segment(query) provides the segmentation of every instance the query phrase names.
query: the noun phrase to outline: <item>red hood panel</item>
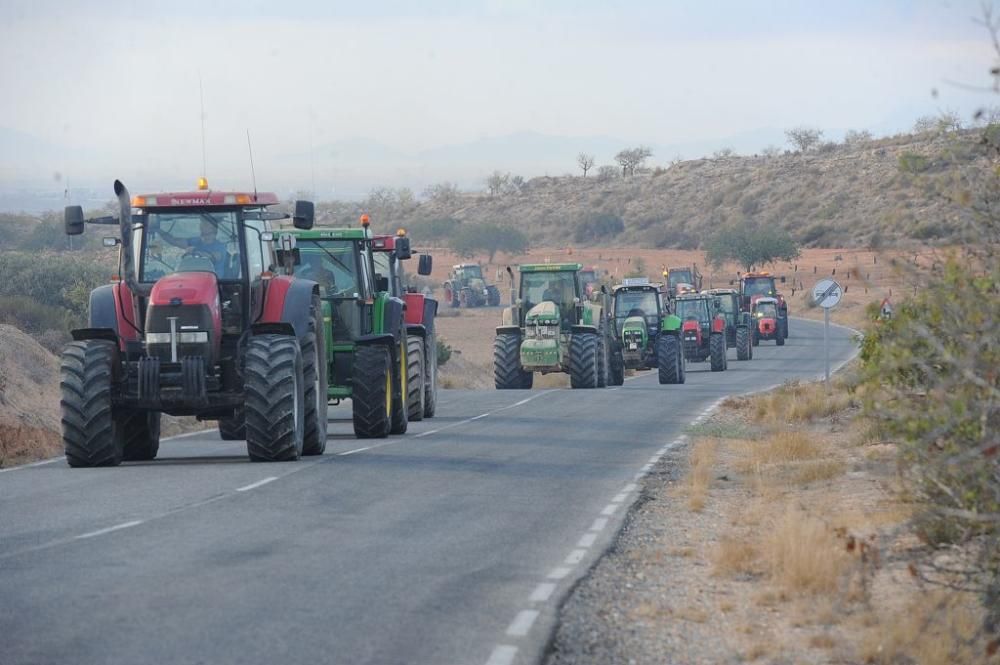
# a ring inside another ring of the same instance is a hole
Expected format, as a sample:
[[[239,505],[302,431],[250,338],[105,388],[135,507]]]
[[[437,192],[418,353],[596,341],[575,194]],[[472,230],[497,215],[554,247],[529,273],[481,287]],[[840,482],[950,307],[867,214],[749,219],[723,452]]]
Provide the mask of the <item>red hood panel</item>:
[[[188,273],[176,273],[170,274],[158,280],[153,287],[150,296],[150,304],[155,305],[210,305],[218,303],[218,286],[215,274],[208,272],[190,272]]]

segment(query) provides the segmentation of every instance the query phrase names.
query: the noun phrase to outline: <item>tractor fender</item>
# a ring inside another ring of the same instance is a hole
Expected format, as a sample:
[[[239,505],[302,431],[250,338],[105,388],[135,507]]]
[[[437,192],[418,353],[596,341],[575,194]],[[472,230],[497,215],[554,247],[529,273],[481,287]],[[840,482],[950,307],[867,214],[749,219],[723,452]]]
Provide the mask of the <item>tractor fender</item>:
[[[403,300],[395,297],[389,297],[384,300],[382,310],[382,327],[380,331],[376,331],[376,333],[387,334],[398,340],[400,335],[405,328],[405,323],[404,321],[406,306]]]
[[[91,292],[89,300],[89,327],[71,331],[74,340],[80,341],[86,339],[108,339],[117,343],[120,351],[124,351],[126,342],[135,342],[139,340],[138,321],[135,312],[131,290],[123,283],[101,285]]]
[[[571,328],[571,333],[574,334],[590,333],[597,334],[599,329],[595,326],[589,325],[573,325]]]
[[[428,333],[427,329],[424,325],[420,324],[407,323],[406,328],[408,336],[414,336],[422,338],[426,337]]]
[[[661,331],[664,332],[677,334],[680,330],[683,321],[677,316],[673,314],[671,314],[662,318],[661,327]]]
[[[251,325],[251,334],[255,336],[258,335],[273,334],[291,336],[295,336],[296,332],[294,327],[290,322],[259,322]]]
[[[495,328],[496,335],[520,335],[521,331],[520,327],[516,325],[502,325]]]
[[[423,324],[428,332],[428,333],[433,334],[435,330],[435,320],[439,304],[436,299],[425,297],[423,303]]]
[[[116,331],[110,328],[84,328],[80,329],[72,329],[71,336],[74,341],[81,341],[95,339],[111,341],[118,345],[120,341]]]
[[[118,300],[114,292],[115,284],[107,284],[98,287],[91,291],[89,301],[89,329],[110,329],[117,335],[120,328],[119,323]]]
[[[297,339],[302,340],[309,331],[312,319],[311,310],[314,296],[319,296],[318,284],[312,281],[288,276],[278,276],[270,279],[264,297],[265,301],[261,318],[253,325],[256,327],[262,324],[283,323],[290,324]]]
[[[354,342],[356,346],[383,346],[392,349],[396,347],[396,338],[391,334],[386,333],[382,334],[376,334],[361,336]]]
[[[712,320],[711,331],[713,333],[725,333],[726,325],[725,319],[721,317],[717,317]]]

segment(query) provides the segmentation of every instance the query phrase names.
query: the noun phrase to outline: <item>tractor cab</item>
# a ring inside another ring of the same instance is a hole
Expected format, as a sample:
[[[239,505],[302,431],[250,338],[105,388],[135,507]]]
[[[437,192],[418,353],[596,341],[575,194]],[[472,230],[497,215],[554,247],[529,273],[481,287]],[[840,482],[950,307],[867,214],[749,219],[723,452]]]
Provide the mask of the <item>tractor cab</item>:
[[[651,283],[645,278],[626,278],[623,285],[614,288],[614,319],[616,331],[622,331],[627,320],[639,316],[647,329],[654,329],[658,328],[660,320],[664,313],[660,290],[660,285]]]
[[[458,264],[453,267],[454,280],[465,282],[473,279],[484,280],[481,267],[479,264]]]
[[[685,356],[688,360],[701,361],[711,358],[713,371],[723,371],[727,368],[726,351],[726,321],[722,311],[720,298],[707,293],[695,294],[677,295],[674,314],[681,320],[681,339]]]
[[[526,270],[527,266],[522,267],[519,293],[522,304],[520,308],[522,316],[521,322],[523,326],[526,320],[536,317],[543,312],[535,309],[544,303],[550,303],[545,310],[559,317],[561,331],[566,332],[579,318],[577,310],[582,300],[581,287],[575,272],[580,264],[546,264],[552,270]]]
[[[778,346],[783,345],[785,337],[780,327],[780,303],[775,297],[762,296],[754,299],[751,310],[751,315],[753,322],[752,336],[754,345],[758,345],[760,340],[775,340]]]

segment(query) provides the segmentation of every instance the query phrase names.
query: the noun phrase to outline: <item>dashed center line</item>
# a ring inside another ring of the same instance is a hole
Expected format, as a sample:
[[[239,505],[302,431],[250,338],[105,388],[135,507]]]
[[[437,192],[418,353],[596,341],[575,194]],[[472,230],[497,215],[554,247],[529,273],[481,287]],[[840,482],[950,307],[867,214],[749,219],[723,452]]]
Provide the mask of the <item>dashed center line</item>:
[[[540,583],[532,593],[529,599],[532,602],[545,602],[550,598],[556,587],[556,583]]]
[[[539,614],[539,610],[521,610],[517,615],[506,631],[507,636],[522,637],[527,635]]]
[[[235,491],[239,492],[243,492],[251,490],[262,486],[272,482],[278,479],[278,477],[271,476],[258,481],[242,487],[236,489]]]

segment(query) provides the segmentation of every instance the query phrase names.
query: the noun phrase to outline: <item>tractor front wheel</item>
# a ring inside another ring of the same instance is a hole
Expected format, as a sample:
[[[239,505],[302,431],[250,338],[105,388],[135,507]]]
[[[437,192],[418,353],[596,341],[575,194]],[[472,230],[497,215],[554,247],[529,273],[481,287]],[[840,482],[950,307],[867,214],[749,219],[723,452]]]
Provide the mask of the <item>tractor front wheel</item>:
[[[710,335],[710,342],[709,346],[711,365],[711,371],[715,372],[724,371],[727,365],[726,342],[724,333],[714,333]]]
[[[251,461],[286,461],[297,460],[303,452],[305,409],[305,396],[302,355],[297,339],[283,335],[266,334],[251,337],[246,346],[245,375],[245,404],[248,453]]]
[[[598,387],[599,362],[598,358],[599,350],[598,338],[596,334],[588,333],[579,333],[572,335],[569,347],[569,364],[571,388],[576,389],[589,389]]]
[[[752,348],[749,329],[744,326],[739,326],[736,331],[737,360],[744,361],[752,359]]]
[[[407,337],[405,332],[400,332],[398,344],[396,350],[397,359],[393,364],[393,387],[390,434],[405,434],[408,428],[408,378],[409,372],[407,346]]]
[[[313,321],[302,345],[305,423],[304,428],[303,455],[322,455],[326,449],[328,424],[327,368],[325,342],[325,337],[323,333],[321,304],[318,297],[314,296],[313,309]]]
[[[608,384],[612,386],[621,386],[624,382],[625,369],[624,360],[621,351],[613,351],[610,353],[609,368],[609,373]]]
[[[353,360],[352,403],[353,428],[357,438],[385,438],[389,433],[391,424],[392,380],[391,359],[389,349],[382,346],[358,346],[355,351]]]
[[[424,387],[425,391],[424,406],[424,417],[429,418],[434,417],[436,410],[437,394],[438,390],[437,371],[437,355],[436,338],[432,335],[424,338]]]
[[[494,370],[495,386],[497,390],[510,389],[518,389],[531,388],[533,381],[533,373],[524,371],[520,363],[520,336],[511,334],[496,336],[494,343]]]
[[[424,383],[425,377],[423,339],[417,336],[408,337],[407,344],[407,362],[408,366],[407,387],[408,394],[407,398],[408,416],[409,421],[419,421],[424,418],[426,393]]]
[[[118,425],[122,432],[123,444],[123,459],[127,461],[147,461],[155,459],[159,449],[161,412],[149,412],[131,411],[118,419]]]
[[[124,445],[122,428],[112,412],[112,388],[115,376],[118,351],[114,343],[106,340],[87,340],[69,343],[61,356],[61,411],[62,436],[68,464],[73,467],[118,466],[123,459]]]
[[[246,430],[245,415],[243,409],[236,409],[234,416],[227,418],[220,418],[218,422],[218,428],[221,439],[226,441],[233,440],[246,440]]]
[[[608,386],[609,382],[609,368],[608,345],[606,337],[601,336],[598,345],[598,370],[597,387],[603,388]]]
[[[783,346],[785,343],[785,339],[787,336],[787,319],[779,319],[775,333],[776,346]]]
[[[679,384],[684,382],[684,375],[683,368],[684,360],[680,342],[677,337],[671,334],[660,334],[656,341],[656,353],[658,365],[658,380],[660,384]]]

